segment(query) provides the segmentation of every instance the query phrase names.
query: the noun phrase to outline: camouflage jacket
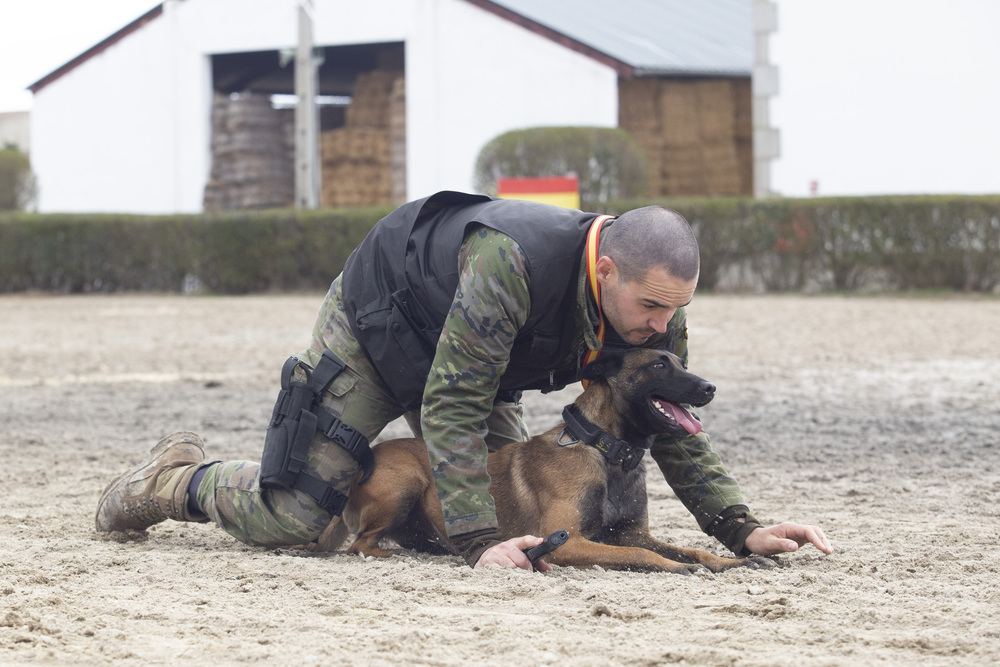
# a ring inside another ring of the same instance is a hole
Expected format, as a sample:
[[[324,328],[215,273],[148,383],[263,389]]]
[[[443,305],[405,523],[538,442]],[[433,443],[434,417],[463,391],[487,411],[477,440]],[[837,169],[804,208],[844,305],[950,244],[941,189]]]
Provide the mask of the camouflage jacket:
[[[510,358],[512,345],[530,310],[529,276],[523,251],[509,236],[481,227],[468,234],[459,256],[460,274],[458,289],[440,336],[422,401],[421,424],[449,536],[498,527],[486,469],[487,450],[485,422],[492,410],[499,383]],[[677,439],[661,436],[650,452],[674,491],[705,531],[725,508],[745,503],[739,488],[711,447],[707,433]],[[575,319],[565,324],[573,329],[576,343],[573,355],[578,369],[586,350],[602,347],[595,333],[597,318],[587,283],[585,262],[581,262]],[[685,310],[681,307],[670,322],[665,333],[651,337],[644,345],[672,350],[687,364],[688,348]],[[558,360],[555,365],[571,360]]]

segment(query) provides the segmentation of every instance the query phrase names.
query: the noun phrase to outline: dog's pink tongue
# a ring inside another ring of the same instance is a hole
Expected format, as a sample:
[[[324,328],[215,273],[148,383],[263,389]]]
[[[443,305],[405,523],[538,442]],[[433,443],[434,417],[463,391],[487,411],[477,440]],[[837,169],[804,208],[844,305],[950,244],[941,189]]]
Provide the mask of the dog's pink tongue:
[[[689,412],[680,406],[675,404],[663,401],[659,401],[660,407],[669,414],[690,434],[698,434],[702,429],[702,424]]]

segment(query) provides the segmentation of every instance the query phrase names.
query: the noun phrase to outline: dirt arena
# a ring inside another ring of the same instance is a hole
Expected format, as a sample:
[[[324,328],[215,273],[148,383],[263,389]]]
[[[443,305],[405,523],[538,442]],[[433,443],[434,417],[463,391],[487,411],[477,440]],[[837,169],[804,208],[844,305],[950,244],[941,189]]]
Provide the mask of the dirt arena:
[[[512,664],[747,665],[983,665],[1000,663],[1000,518],[1000,298],[912,298],[699,295],[689,309],[693,370],[718,383],[717,399],[702,412],[706,429],[761,520],[813,522],[823,527],[837,550],[827,557],[811,547],[781,558],[782,568],[690,576],[563,569],[544,574],[494,569],[474,571],[456,558],[407,555],[379,561],[337,554],[245,547],[210,525],[167,522],[152,528],[145,539],[108,539],[92,529],[97,498],[108,480],[139,459],[158,438],[177,429],[202,433],[212,458],[258,458],[283,360],[306,345],[321,295],[237,297],[8,295],[0,297],[0,483],[0,663],[158,664],[256,662],[344,665],[457,665],[498,661]],[[654,466],[648,469],[652,532],[670,541],[723,552],[680,505]],[[550,427],[574,392],[525,396],[533,431]]]

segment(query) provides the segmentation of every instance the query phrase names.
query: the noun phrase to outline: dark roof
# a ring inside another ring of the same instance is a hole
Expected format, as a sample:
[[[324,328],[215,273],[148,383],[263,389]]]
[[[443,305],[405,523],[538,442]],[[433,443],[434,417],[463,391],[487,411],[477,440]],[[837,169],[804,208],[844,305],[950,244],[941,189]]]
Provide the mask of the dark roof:
[[[658,75],[693,76],[751,76],[753,60],[752,0],[506,0],[465,0],[470,3],[614,68],[623,77]],[[162,15],[164,6],[160,4],[29,86],[29,90],[36,92]]]
[[[111,46],[120,41],[130,34],[142,28],[148,23],[161,15],[163,11],[162,2],[106,38],[32,84],[27,87],[33,93],[61,77],[92,57],[99,54]]]
[[[753,68],[753,0],[468,0],[480,6],[495,5],[610,57],[632,71],[631,75],[707,75],[750,76]]]

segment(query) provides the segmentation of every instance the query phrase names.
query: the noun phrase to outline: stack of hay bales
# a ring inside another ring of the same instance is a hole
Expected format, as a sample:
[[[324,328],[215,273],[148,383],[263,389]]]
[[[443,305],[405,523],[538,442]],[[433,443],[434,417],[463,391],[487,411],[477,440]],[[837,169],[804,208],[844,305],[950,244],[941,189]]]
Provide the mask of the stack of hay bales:
[[[320,150],[322,167],[322,203],[325,207],[374,205],[400,203],[405,199],[405,94],[403,73],[398,71],[376,70],[358,75],[352,93],[352,102],[347,109],[344,127],[322,133]]]
[[[389,124],[390,154],[391,203],[397,205],[404,203],[407,199],[406,184],[406,126],[405,103],[405,77],[397,76],[394,80],[390,98]]]
[[[753,195],[754,186],[753,121],[752,94],[751,83],[750,79],[735,79],[731,82],[733,95],[735,119],[735,139],[737,159],[739,167],[740,195]]]
[[[641,78],[620,83],[619,125],[629,133],[647,155],[649,166],[649,196],[700,195],[735,195],[752,193],[752,160],[749,79],[665,79]]]
[[[662,117],[659,100],[661,84],[660,80],[650,77],[619,81],[619,127],[627,132],[645,154],[647,159],[648,181],[647,195],[652,196],[659,196],[664,194],[662,186],[663,158],[663,138]]]
[[[286,207],[294,203],[294,110],[272,108],[269,95],[250,93],[231,95],[216,93],[212,113],[212,164],[209,181],[205,188],[203,205],[206,211]]]

